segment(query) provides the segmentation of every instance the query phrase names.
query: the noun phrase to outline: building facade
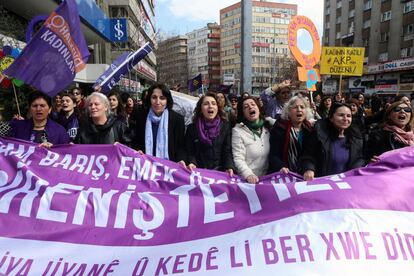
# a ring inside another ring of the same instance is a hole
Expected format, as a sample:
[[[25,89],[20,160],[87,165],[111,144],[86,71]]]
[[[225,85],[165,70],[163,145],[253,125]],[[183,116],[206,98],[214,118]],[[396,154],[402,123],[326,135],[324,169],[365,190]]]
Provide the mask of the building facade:
[[[128,34],[128,42],[124,43],[111,43],[111,59],[114,60],[120,55],[126,51],[135,51],[147,42],[149,42],[153,45],[156,45],[155,38],[156,31],[155,26],[155,13],[153,0],[140,0],[136,1],[118,0],[109,0],[107,2],[110,18],[127,18]],[[154,52],[150,52],[147,56],[134,67],[135,71],[122,81],[120,85],[127,91],[138,92],[149,85],[153,83],[157,80],[156,71],[156,57]]]
[[[324,5],[324,32],[323,45],[328,46],[349,46],[365,48],[365,62],[364,75],[360,78],[351,78],[345,83],[346,87],[350,92],[381,93],[396,93],[400,92],[411,93],[414,89],[414,74],[412,70],[414,66],[413,44],[414,28],[414,1],[396,0],[325,0]]]
[[[288,27],[291,18],[297,14],[297,5],[260,1],[252,1],[252,93],[257,94],[272,84],[280,82],[284,77],[284,72],[290,70],[292,58],[288,46]],[[240,86],[241,67],[241,54],[240,50],[241,42],[241,4],[240,2],[220,10],[221,40],[220,51],[221,71],[222,80],[228,84],[233,83],[236,90]]]
[[[157,71],[158,81],[164,83],[171,88],[177,89],[179,87],[183,90],[187,85],[188,78],[187,61],[187,36],[181,35],[169,38],[163,41],[158,42],[158,47],[156,51],[157,61]]]
[[[216,23],[208,23],[207,26],[193,31],[186,34],[188,38],[188,79],[193,78],[199,74],[203,75],[202,76],[203,85],[210,90],[214,90],[219,87],[221,82],[220,71],[220,26]]]

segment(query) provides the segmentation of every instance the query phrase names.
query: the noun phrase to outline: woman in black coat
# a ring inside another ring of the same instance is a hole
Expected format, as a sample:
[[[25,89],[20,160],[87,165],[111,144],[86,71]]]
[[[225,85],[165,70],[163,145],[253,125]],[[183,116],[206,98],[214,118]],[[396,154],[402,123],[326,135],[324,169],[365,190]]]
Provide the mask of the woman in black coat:
[[[131,141],[129,133],[126,124],[116,119],[112,114],[109,101],[105,95],[99,92],[94,92],[87,98],[85,102],[88,119],[86,120],[82,120],[74,143],[83,144],[113,144],[117,142],[127,145],[129,145]]]
[[[385,113],[384,121],[380,128],[370,133],[366,148],[366,155],[368,161],[375,162],[379,160],[378,156],[385,152],[392,150],[414,145],[413,123],[414,119],[412,107],[409,103],[402,101],[392,103],[386,110]]]
[[[149,88],[147,97],[145,98],[142,109],[138,109],[135,114],[135,119],[136,123],[135,132],[136,133],[133,145],[146,154],[177,162],[185,159],[185,154],[183,149],[184,145],[184,133],[185,129],[183,116],[172,110],[173,102],[172,96],[170,91],[166,85],[157,83]]]
[[[186,153],[186,161],[189,169],[200,168],[212,169],[222,171],[226,171],[232,176],[234,168],[231,143],[231,126],[225,119],[224,111],[218,105],[216,95],[212,93],[208,93],[200,98],[196,105],[193,123],[188,126],[185,137]]]
[[[341,173],[351,169],[360,167],[365,165],[363,153],[363,138],[357,127],[351,126],[352,120],[351,108],[347,104],[339,103],[334,103],[331,108],[327,119],[319,120],[315,125],[314,130],[308,139],[304,140],[304,151],[299,160],[299,166],[304,176],[304,180],[311,180],[316,177]]]
[[[269,168],[268,173],[278,172],[279,171],[287,174],[289,171],[298,172],[298,159],[303,150],[303,141],[308,138],[312,130],[312,126],[309,121],[313,119],[313,115],[308,103],[302,96],[294,96],[284,106],[280,119],[276,122],[271,131],[270,136]]]

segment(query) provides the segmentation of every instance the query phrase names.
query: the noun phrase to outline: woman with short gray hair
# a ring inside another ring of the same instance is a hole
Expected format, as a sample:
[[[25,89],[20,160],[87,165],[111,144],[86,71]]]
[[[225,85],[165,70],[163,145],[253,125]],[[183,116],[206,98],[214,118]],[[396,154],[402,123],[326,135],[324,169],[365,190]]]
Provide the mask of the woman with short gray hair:
[[[305,137],[309,136],[312,129],[312,126],[310,122],[313,118],[312,112],[307,101],[301,96],[294,96],[285,104],[280,119],[276,122],[271,131],[270,136],[269,168],[268,173],[279,172],[287,173],[291,171],[296,172],[298,171],[298,159],[303,149],[303,141]]]
[[[105,95],[99,92],[94,92],[85,100],[88,118],[81,123],[75,142],[81,144],[113,144],[117,142],[127,145],[130,145],[130,138],[127,132],[127,126],[122,122],[116,119],[111,112],[109,101]]]

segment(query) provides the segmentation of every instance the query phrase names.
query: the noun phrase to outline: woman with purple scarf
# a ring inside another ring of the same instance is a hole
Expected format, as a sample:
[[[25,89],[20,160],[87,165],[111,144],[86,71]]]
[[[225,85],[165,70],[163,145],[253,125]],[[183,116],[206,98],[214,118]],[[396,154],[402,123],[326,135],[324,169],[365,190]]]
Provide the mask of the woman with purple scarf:
[[[191,170],[197,167],[222,171],[227,171],[232,177],[234,167],[231,146],[231,129],[230,125],[225,119],[224,111],[218,105],[216,95],[212,93],[208,93],[200,98],[196,105],[193,123],[188,126],[185,137],[186,151],[186,162]]]

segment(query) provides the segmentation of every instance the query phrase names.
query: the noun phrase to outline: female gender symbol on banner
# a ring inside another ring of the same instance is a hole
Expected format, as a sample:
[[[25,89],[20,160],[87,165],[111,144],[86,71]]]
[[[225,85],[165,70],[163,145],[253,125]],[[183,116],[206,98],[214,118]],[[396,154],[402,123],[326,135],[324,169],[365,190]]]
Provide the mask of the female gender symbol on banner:
[[[301,66],[298,66],[298,70],[299,80],[306,81],[306,85],[308,90],[315,91],[316,87],[315,85],[320,79],[319,69],[315,69],[314,66],[318,64],[320,60],[321,54],[321,46],[319,36],[316,28],[312,21],[308,18],[304,16],[295,16],[291,21],[288,28],[288,38],[289,48],[292,54]],[[313,49],[312,53],[308,54],[303,53],[297,46],[297,33],[299,29],[304,29],[309,32],[311,36],[313,45]]]

